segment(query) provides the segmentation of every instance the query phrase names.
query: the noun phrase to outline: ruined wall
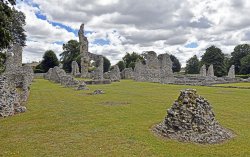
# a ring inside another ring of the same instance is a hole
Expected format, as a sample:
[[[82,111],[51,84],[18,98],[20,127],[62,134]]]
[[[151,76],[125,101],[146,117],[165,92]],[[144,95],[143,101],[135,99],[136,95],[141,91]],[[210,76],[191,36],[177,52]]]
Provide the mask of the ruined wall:
[[[228,75],[229,78],[235,78],[235,67],[236,66],[232,65],[229,70]]]
[[[113,81],[120,81],[121,77],[120,72],[118,65],[114,65],[113,69],[110,71],[110,80]]]
[[[214,71],[213,64],[211,64],[208,69],[207,74],[208,77],[214,77]]]
[[[206,77],[207,75],[206,69],[206,65],[204,64],[200,69],[200,76],[202,77]]]
[[[91,78],[95,80],[103,80],[103,56],[90,53],[89,51],[88,53],[88,40],[86,36],[85,38],[84,31],[84,25],[83,23],[80,27],[78,34],[79,38],[80,46],[81,64],[81,77],[86,78]],[[96,68],[92,75],[88,71],[88,69],[90,65],[90,61],[92,60],[95,61],[96,65]]]
[[[67,73],[62,69],[57,66],[53,67],[55,68],[50,68],[48,72],[44,75],[44,78],[48,80],[56,83],[60,83],[62,85],[66,87],[75,87],[82,86],[80,81],[76,80],[72,75],[65,74]]]
[[[125,68],[121,73],[121,78],[124,79],[133,79],[134,77],[134,72],[132,68]]]
[[[0,77],[0,117],[3,117],[10,116],[16,113],[24,112],[26,111],[26,107],[24,106],[20,106],[25,102],[27,101],[29,94],[29,87],[32,81],[34,76],[33,69],[29,66],[22,66],[22,47],[19,45],[13,45],[13,47],[12,48],[8,50],[6,61],[6,68],[4,73]]]
[[[72,61],[71,68],[72,68],[71,75],[76,76],[76,77],[80,76],[80,73],[78,63],[76,61]]]
[[[162,54],[157,57],[156,53],[152,51],[148,51],[150,52],[146,52],[145,56],[146,64],[144,65],[139,61],[136,63],[134,73],[134,80],[138,81],[149,82],[169,83],[173,83],[174,81],[174,79],[172,69],[172,63],[168,54]]]

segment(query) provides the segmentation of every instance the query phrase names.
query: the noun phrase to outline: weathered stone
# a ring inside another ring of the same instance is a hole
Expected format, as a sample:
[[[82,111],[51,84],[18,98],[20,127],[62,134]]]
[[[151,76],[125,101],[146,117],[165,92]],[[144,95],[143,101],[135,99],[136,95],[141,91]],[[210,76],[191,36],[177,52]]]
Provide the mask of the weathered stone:
[[[157,57],[156,53],[152,51],[148,51],[150,52],[146,52],[145,55],[146,65],[142,65],[141,61],[136,62],[135,67],[134,78],[136,81],[149,82],[171,83],[175,82],[174,81],[174,79],[172,69],[172,63],[168,54],[162,54]]]
[[[88,71],[90,63],[91,60],[95,61],[95,66],[96,68],[92,75],[94,80],[102,80],[103,78],[103,56],[101,55],[91,54],[93,53],[88,52],[88,40],[86,36],[85,38],[84,31],[84,25],[83,23],[80,27],[78,34],[79,38],[80,46],[81,64],[81,77],[85,78],[89,78],[91,75]]]
[[[110,71],[110,80],[113,81],[120,81],[121,77],[120,75],[120,71],[118,65],[114,65],[113,69]]]
[[[228,75],[229,78],[235,78],[235,67],[236,66],[232,65],[229,70]]]
[[[76,90],[89,90],[89,88],[88,88],[86,83],[83,81],[77,86]]]
[[[133,79],[134,77],[134,72],[132,68],[125,68],[121,73],[121,78],[124,79]]]
[[[171,108],[167,110],[167,115],[162,123],[161,123],[152,130],[161,136],[182,141],[192,142],[204,144],[210,144],[219,143],[224,141],[233,137],[233,133],[230,131],[224,128],[216,121],[214,113],[210,104],[206,99],[198,95],[195,90],[191,89],[188,89],[181,91],[180,95]]]
[[[211,64],[208,69],[207,74],[208,77],[214,77],[214,71],[213,64]]]
[[[200,76],[205,77],[207,76],[206,69],[206,65],[204,64],[200,69]]]
[[[76,77],[80,76],[79,67],[77,62],[76,61],[72,61],[71,68],[72,68],[71,75],[76,76]]]
[[[102,91],[104,90],[98,89],[94,91],[93,94],[93,95],[104,94],[106,92]]]
[[[60,67],[55,66],[54,68],[50,68],[48,72],[43,76],[45,76],[44,78],[54,82],[56,83],[60,83],[62,85],[66,87],[76,87],[81,83],[72,76],[67,74],[66,73],[63,69],[58,68]]]

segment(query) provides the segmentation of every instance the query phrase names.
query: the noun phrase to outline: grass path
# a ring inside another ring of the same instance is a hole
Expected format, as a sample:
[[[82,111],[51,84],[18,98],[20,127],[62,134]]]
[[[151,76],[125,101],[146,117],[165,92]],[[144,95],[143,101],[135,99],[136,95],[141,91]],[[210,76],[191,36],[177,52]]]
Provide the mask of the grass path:
[[[179,94],[179,90],[192,87],[188,86],[172,85],[165,85],[154,83],[144,83],[131,81],[127,80],[106,85],[95,85],[89,86],[90,91],[75,91],[74,89],[66,88],[42,79],[36,79],[31,88],[31,94],[27,106],[28,110],[26,113],[17,115],[0,120],[0,156],[21,156],[25,157],[34,156],[127,156],[183,156],[187,157],[200,156],[250,156],[250,94],[250,90],[209,87],[195,87],[200,95],[208,99],[213,105],[217,120],[224,126],[233,130],[238,136],[224,144],[210,145],[200,145],[189,143],[182,143],[171,140],[164,140],[153,135],[150,129],[153,125],[162,121],[166,114],[166,109],[170,107]],[[102,95],[88,95],[96,89],[102,89],[107,93]]]

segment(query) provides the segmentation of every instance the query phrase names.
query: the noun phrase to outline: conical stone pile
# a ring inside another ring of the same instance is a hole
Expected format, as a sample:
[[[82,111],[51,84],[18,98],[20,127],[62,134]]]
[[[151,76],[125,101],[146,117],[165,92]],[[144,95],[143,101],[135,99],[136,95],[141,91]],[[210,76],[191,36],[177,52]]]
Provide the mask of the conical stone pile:
[[[182,141],[192,142],[204,144],[210,144],[219,143],[224,141],[233,137],[232,132],[224,128],[216,121],[214,113],[211,106],[208,101],[204,98],[198,95],[194,89],[188,89],[181,91],[180,95],[176,101],[173,104],[171,108],[167,110],[167,115],[162,123],[159,124],[152,130],[161,136]]]

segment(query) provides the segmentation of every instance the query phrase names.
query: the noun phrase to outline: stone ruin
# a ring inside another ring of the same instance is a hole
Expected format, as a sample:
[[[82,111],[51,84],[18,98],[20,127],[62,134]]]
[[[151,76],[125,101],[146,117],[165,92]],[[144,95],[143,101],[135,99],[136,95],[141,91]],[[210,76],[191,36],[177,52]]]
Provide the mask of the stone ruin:
[[[82,80],[82,82],[75,79],[72,75],[66,74],[66,72],[62,69],[57,66],[53,67],[55,68],[50,68],[46,74],[45,72],[44,78],[55,83],[59,83],[64,86],[67,87],[76,87],[76,90],[88,90],[88,88],[87,88],[85,83]]]
[[[104,77],[105,79],[109,79],[113,82],[115,82],[120,81],[121,77],[120,71],[118,65],[114,65],[112,70],[108,72],[104,73]]]
[[[145,66],[141,61],[136,62],[135,68],[134,71],[134,80],[139,81],[146,82],[150,82],[169,83],[174,83],[174,78],[172,70],[172,62],[169,55],[167,53],[159,55],[158,58],[154,51],[149,51],[145,53],[145,58],[146,62]]]
[[[203,144],[213,144],[222,142],[229,139],[233,137],[233,133],[227,129],[223,128],[215,118],[215,115],[210,104],[206,99],[201,96],[197,94],[196,90],[192,89],[188,89],[181,91],[180,95],[176,101],[173,104],[171,108],[167,110],[167,115],[162,123],[156,125],[153,129],[154,132],[161,136],[168,138],[186,142],[193,142]]]
[[[207,72],[207,76],[210,77],[214,77],[214,71],[213,64],[211,64],[208,69]]]
[[[240,79],[236,78],[235,77],[235,73],[234,66],[231,67],[228,73],[228,76],[220,77],[216,77],[214,74],[214,72],[213,65],[210,65],[207,71],[205,63],[200,69],[200,74],[196,75],[175,75],[175,84],[195,85],[209,86],[214,84],[218,84],[231,83],[240,82]]]
[[[23,104],[27,101],[29,94],[29,87],[33,79],[34,75],[32,67],[28,66],[22,66],[22,48],[19,44],[14,44],[12,48],[8,50],[7,55],[5,66],[6,67],[4,72],[0,77],[0,117],[3,117],[10,116],[16,113],[25,112],[27,107],[23,106]]]
[[[81,64],[81,77],[86,78],[92,78],[95,80],[103,80],[103,57],[102,55],[98,55],[88,52],[88,40],[86,36],[85,38],[84,31],[84,25],[83,23],[80,27],[78,34],[79,38],[80,46]],[[95,67],[96,67],[92,74],[88,72],[91,60],[95,61]]]
[[[77,62],[76,61],[72,61],[71,66],[72,69],[71,74],[72,75],[76,77],[79,77],[80,75],[79,67]]]
[[[200,69],[200,76],[202,77],[206,77],[207,76],[206,65],[204,64]]]
[[[229,70],[228,75],[229,78],[235,78],[235,67],[236,66],[232,65]]]
[[[134,72],[132,68],[131,67],[129,68],[125,68],[121,73],[121,78],[124,79],[133,79],[134,77]]]

